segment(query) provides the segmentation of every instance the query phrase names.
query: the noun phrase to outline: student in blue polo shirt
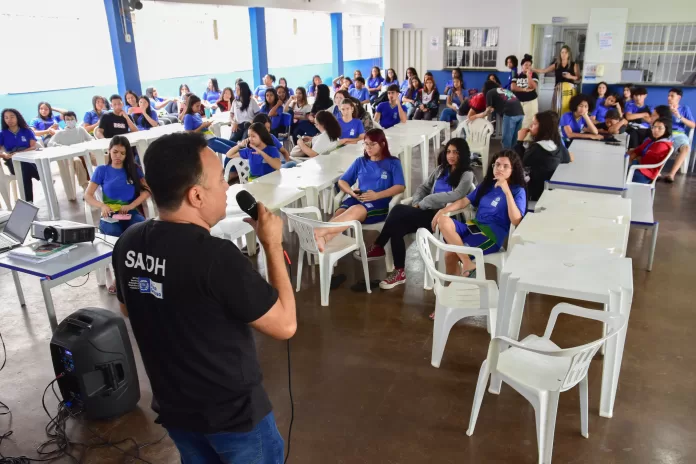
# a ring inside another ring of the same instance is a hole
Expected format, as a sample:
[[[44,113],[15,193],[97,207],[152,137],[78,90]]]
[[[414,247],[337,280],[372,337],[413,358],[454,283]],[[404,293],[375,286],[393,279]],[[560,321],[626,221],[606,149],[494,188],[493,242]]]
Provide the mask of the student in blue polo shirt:
[[[464,81],[463,77],[462,72],[459,68],[456,68],[452,70],[451,74],[451,78],[446,84],[445,88],[443,92],[444,95],[447,95],[450,90],[454,88],[454,81],[455,79],[459,79],[462,84],[462,89],[464,86]]]
[[[59,124],[61,120],[61,117],[67,110],[52,108],[48,102],[40,102],[38,106],[37,117],[32,120],[29,124],[35,135],[35,136],[40,137],[44,145],[46,147],[50,139],[60,128]],[[58,116],[53,114],[54,111],[59,112]]]
[[[393,85],[387,89],[388,97],[388,101],[380,103],[375,110],[374,120],[378,123],[385,129],[387,129],[399,123],[407,123],[407,108],[399,102],[399,86]]]
[[[283,102],[279,99],[275,89],[271,87],[266,89],[264,102],[261,107],[260,112],[266,114],[270,117],[272,125],[271,131],[274,135],[278,136],[278,134],[284,132],[288,129],[281,126],[283,116]]]
[[[311,97],[316,97],[317,92],[319,85],[323,84],[321,77],[318,75],[314,75],[312,79],[312,82],[308,89],[308,95]]]
[[[382,85],[385,79],[381,75],[380,67],[374,66],[371,71],[371,76],[367,82],[367,89],[370,95],[370,101],[373,102],[379,95],[382,89]]]
[[[340,144],[353,144],[365,138],[365,131],[361,120],[356,118],[357,114],[357,110],[353,101],[351,98],[345,98],[340,105],[341,116],[338,120],[341,130]]]
[[[159,126],[159,123],[157,113],[150,107],[150,99],[146,96],[141,96],[138,100],[138,104],[139,112],[132,115],[134,121],[138,130],[149,130],[150,128]]]
[[[6,109],[2,111],[2,116],[0,136],[0,158],[4,159],[7,167],[11,174],[15,175],[14,165],[11,160],[12,156],[16,153],[35,149],[36,143],[36,138],[34,133],[27,124],[20,112],[15,109]],[[33,202],[33,192],[32,179],[40,180],[36,165],[32,163],[21,162],[22,170],[22,178],[24,186],[24,199],[29,202]]]
[[[623,118],[623,113],[619,99],[618,94],[605,94],[605,96],[601,97],[597,100],[596,107],[594,111],[591,115],[594,123],[604,123],[606,119],[606,115],[609,110],[614,109],[618,112],[620,117]]]
[[[570,111],[562,115],[559,125],[561,129],[561,133],[564,144],[569,147],[573,139],[582,139],[601,140],[605,137],[599,134],[598,130],[590,118],[590,113],[592,110],[593,98],[584,94],[579,94],[571,98],[569,105]]]
[[[278,149],[274,146],[274,142],[270,133],[262,123],[252,123],[248,130],[249,138],[241,141],[238,145],[229,150],[226,155],[229,158],[240,157],[249,161],[250,176],[250,180],[263,176],[281,168],[281,155]]]
[[[92,103],[93,109],[85,113],[82,126],[90,133],[93,133],[97,127],[99,123],[101,116],[107,112],[106,107],[106,100],[103,96],[95,95],[92,99]]]
[[[645,102],[648,93],[646,87],[636,87],[631,89],[632,100],[625,103],[625,119],[629,122],[628,131],[630,136],[629,143],[629,148],[634,148],[641,144],[651,131],[651,109]]]
[[[273,85],[275,81],[275,76],[268,74],[263,77],[263,83],[255,88],[254,92],[254,96],[259,103],[263,103],[265,98],[266,92],[269,88],[272,89],[274,88]]]
[[[410,85],[413,78],[418,78],[418,76],[417,72],[414,67],[409,67],[406,71],[406,77],[400,86],[400,94],[403,96],[407,91]]]
[[[282,77],[278,80],[278,86],[282,86],[286,88],[289,96],[291,97],[294,96],[294,90],[290,87],[288,85],[286,78]]]
[[[505,58],[506,66],[510,70],[510,74],[508,80],[504,87],[506,89],[511,89],[512,82],[516,79],[518,72],[518,59],[515,55],[511,55]]]
[[[235,146],[235,142],[229,140],[214,136],[213,132],[209,129],[212,121],[203,121],[200,112],[202,103],[200,98],[195,95],[190,95],[187,101],[187,106],[183,118],[183,122],[184,130],[188,132],[198,132],[203,134],[206,139],[209,148],[218,153],[226,153],[231,147]]]
[[[358,99],[362,103],[369,103],[369,93],[365,86],[365,81],[363,77],[357,77],[354,81],[354,85],[355,87],[349,90],[349,94],[354,98]]]
[[[216,103],[220,97],[220,91],[217,79],[215,77],[211,77],[208,82],[207,87],[202,96],[202,101],[206,107],[210,107]]]
[[[686,131],[693,130],[696,126],[695,120],[691,110],[688,106],[680,104],[683,94],[682,89],[676,88],[671,88],[668,94],[668,102],[672,115],[672,137],[674,152],[676,155],[676,159],[669,174],[663,178],[667,183],[672,183],[675,176],[689,154],[691,150],[689,139]]]
[[[440,116],[440,121],[444,121],[452,123],[457,121],[457,115],[460,107],[462,106],[466,99],[466,94],[463,85],[463,81],[457,77],[453,77],[453,85],[447,94],[446,107],[442,112]]]

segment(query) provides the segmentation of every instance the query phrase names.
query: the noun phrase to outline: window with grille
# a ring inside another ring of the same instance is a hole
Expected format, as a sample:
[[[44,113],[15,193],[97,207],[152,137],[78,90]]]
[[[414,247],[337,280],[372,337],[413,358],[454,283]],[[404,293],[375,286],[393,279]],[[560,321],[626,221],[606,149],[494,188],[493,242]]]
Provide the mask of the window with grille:
[[[627,28],[622,69],[625,71],[629,70],[640,71],[643,82],[654,83],[683,83],[696,69],[696,23],[682,23],[678,24],[629,24]]]
[[[471,68],[497,68],[497,59],[499,32],[499,28],[447,28],[445,31],[445,67],[454,68],[454,67]]]

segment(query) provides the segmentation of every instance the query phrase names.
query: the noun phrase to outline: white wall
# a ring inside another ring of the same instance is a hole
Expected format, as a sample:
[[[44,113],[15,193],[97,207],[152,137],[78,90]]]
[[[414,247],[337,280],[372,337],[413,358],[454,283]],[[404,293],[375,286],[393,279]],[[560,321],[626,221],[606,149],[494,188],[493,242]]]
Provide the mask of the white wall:
[[[551,24],[553,17],[568,17],[568,24],[589,24],[591,8],[629,8],[628,23],[678,22],[696,22],[696,2],[689,0],[616,0],[609,2],[602,0],[565,1],[561,0],[469,0],[458,2],[447,0],[386,0],[385,9],[385,66],[389,67],[389,30],[393,28],[401,28],[405,22],[424,29],[427,37],[436,36],[440,38],[440,50],[434,51],[428,50],[428,69],[442,69],[444,60],[443,41],[445,27],[500,27],[500,35],[498,62],[498,70],[505,70],[503,61],[506,56],[512,54],[519,56],[530,51],[532,47],[532,24]]]
[[[141,0],[146,8],[148,2],[154,1],[203,4],[210,4],[233,5],[249,7],[260,7],[299,10],[307,10],[329,12],[338,12],[382,16],[383,13],[382,0],[271,0]]]

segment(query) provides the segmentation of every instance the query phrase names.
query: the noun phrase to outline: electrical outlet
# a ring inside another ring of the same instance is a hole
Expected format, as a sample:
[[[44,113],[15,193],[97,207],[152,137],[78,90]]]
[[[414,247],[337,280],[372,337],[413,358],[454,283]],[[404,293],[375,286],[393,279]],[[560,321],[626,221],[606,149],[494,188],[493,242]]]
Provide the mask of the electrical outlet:
[[[126,44],[127,43],[131,43],[132,39],[132,36],[130,34],[126,34],[125,37]]]

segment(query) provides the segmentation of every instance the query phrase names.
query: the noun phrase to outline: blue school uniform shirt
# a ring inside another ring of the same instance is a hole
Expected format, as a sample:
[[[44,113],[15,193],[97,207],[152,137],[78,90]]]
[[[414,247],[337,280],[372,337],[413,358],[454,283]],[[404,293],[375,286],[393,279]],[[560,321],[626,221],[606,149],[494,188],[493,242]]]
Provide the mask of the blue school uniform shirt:
[[[569,125],[574,133],[581,133],[586,124],[585,119],[581,116],[577,121],[574,117],[573,112],[566,112],[561,118],[559,123],[561,134],[563,141],[567,144],[570,139],[566,135],[564,127]]]
[[[8,153],[12,153],[18,150],[23,150],[30,147],[30,140],[36,140],[36,137],[32,130],[27,128],[20,128],[16,134],[9,130],[4,130],[0,131],[0,146],[4,147],[5,151]]]
[[[277,116],[269,116],[271,120],[271,131],[279,127],[282,121],[282,106],[277,109]],[[259,110],[263,113],[268,114],[272,108],[265,104]]]
[[[254,91],[254,95],[257,99],[261,99],[263,101],[265,97],[265,93],[268,88],[267,86],[262,84],[262,85],[257,86],[255,90]]]
[[[101,116],[107,112],[106,110],[102,111],[102,113],[98,113],[94,110],[93,110],[86,112],[83,118],[83,123],[87,125],[92,125],[97,123],[101,117]]]
[[[392,108],[388,101],[379,104],[376,109],[376,112],[381,114],[379,124],[385,129],[392,127],[401,122],[400,119],[398,109],[398,105]],[[407,112],[406,106],[399,104],[402,108],[404,112]]]
[[[605,122],[606,120],[606,114],[610,108],[605,106],[604,104],[598,104],[596,108],[592,114],[595,118],[597,122]]]
[[[333,108],[332,113],[333,115],[337,120],[342,118],[340,107],[339,105],[334,105]]]
[[[380,76],[381,77],[372,77],[368,79],[367,83],[367,87],[372,88],[378,87],[378,86],[384,82],[384,78]]]
[[[475,203],[475,199],[480,187],[478,187],[466,197],[477,210],[475,219],[480,225],[489,227],[495,236],[496,243],[501,244],[503,243],[508,234],[511,223],[508,212],[507,198],[501,187],[493,187],[487,193],[483,195],[478,204]],[[516,205],[520,212],[524,215],[526,211],[526,206],[527,202],[525,189],[520,186],[510,186],[511,191]]]
[[[361,120],[354,118],[349,122],[345,123],[341,117],[338,120],[340,126],[342,130],[341,137],[342,139],[346,138],[351,139],[358,138],[361,134],[365,133],[364,126]]]
[[[448,182],[450,174],[450,171],[446,169],[444,172],[444,174],[437,178],[434,185],[432,193],[440,193],[449,192],[453,190],[452,186]]]
[[[646,105],[639,107],[632,101],[626,103],[625,108],[625,113],[632,113],[632,114],[645,112],[650,113],[650,108]],[[646,129],[650,128],[650,124],[646,121],[642,120],[637,120],[633,121],[630,121],[630,124],[642,128],[646,128]]]
[[[409,87],[409,81],[410,80],[406,79],[401,83],[400,88],[400,94],[403,96],[405,94]]]
[[[507,82],[504,87],[506,89],[511,89],[511,85],[513,81],[516,81],[516,78],[518,74],[518,67],[514,67],[510,70],[510,74]]]
[[[678,112],[682,118],[684,118],[690,121],[694,121],[693,114],[688,106],[680,105],[678,109]],[[677,118],[672,114],[673,122],[673,132],[681,132],[686,134],[687,129],[684,123],[677,120]]]
[[[202,96],[202,100],[206,101],[212,104],[216,103],[219,99],[221,95],[221,92],[208,90],[207,89],[205,90]]]
[[[248,147],[240,150],[239,154],[241,158],[248,160],[250,169],[250,175],[253,177],[259,177],[273,172],[276,170],[265,161],[262,155],[257,154],[253,148]],[[269,157],[281,159],[280,151],[274,146],[266,146],[263,150]]]
[[[398,158],[386,158],[379,161],[373,161],[363,156],[355,160],[346,172],[340,178],[352,186],[357,181],[361,191],[367,191],[371,190],[377,192],[383,191],[390,188],[395,185],[405,185],[405,181],[401,164]]]
[[[288,96],[293,96],[294,94],[294,90],[292,88],[288,87],[286,88]],[[282,87],[279,85],[277,86],[276,87],[276,91],[278,87]]]
[[[140,130],[148,130],[152,127],[142,114],[135,114],[130,116],[133,118],[137,128]],[[150,107],[149,115],[154,121],[158,121],[157,113]]]
[[[185,114],[183,121],[184,126],[184,130],[190,131],[191,130],[195,130],[203,123],[201,115],[197,113],[192,114]]]
[[[369,100],[369,94],[368,89],[364,87],[359,90],[357,88],[353,88],[349,90],[349,94],[354,98],[358,99],[361,102],[368,100]]]
[[[135,198],[135,188],[133,183],[128,181],[126,168],[118,169],[114,168],[110,165],[101,165],[96,167],[90,181],[102,187],[102,202],[115,211],[119,211],[122,206],[130,204]],[[138,177],[142,180],[143,174],[138,167]]]
[[[461,106],[462,102],[457,94],[456,94],[454,89],[450,89],[448,92],[448,96],[451,96],[452,100],[452,103],[458,105],[456,106]],[[462,87],[462,92],[461,92],[464,98],[466,98],[466,93]]]
[[[38,117],[31,120],[29,126],[37,130],[43,131],[48,129],[54,124],[60,124],[60,116],[52,116],[49,120],[45,120]]]

